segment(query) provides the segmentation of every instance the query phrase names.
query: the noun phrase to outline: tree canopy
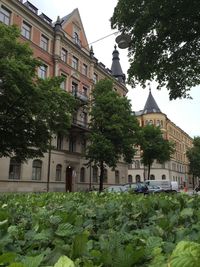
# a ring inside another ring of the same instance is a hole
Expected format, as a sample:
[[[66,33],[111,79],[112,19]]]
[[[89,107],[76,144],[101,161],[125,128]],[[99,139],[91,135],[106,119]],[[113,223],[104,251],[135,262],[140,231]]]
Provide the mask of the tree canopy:
[[[145,86],[146,81],[157,80],[159,89],[164,86],[169,90],[169,95],[170,99],[183,98],[189,97],[188,91],[193,87],[200,84],[200,29],[199,25],[200,17],[200,0],[119,0],[115,8],[114,13],[111,19],[111,24],[112,28],[117,28],[122,32],[127,33],[131,38],[129,45],[129,53],[130,67],[128,71],[128,82],[134,87],[138,84]]]
[[[160,163],[163,163],[169,160],[170,160],[171,155],[174,151],[174,144],[163,138],[161,129],[158,127],[153,126],[155,125],[147,125],[142,128],[141,129],[141,135],[139,144],[142,152],[142,156],[141,156],[143,164],[148,167],[148,172],[147,179],[149,179],[150,175],[150,170],[152,163],[153,165],[154,160],[156,160]]]
[[[70,126],[71,114],[75,105],[75,101],[73,97],[66,92],[60,89],[61,78],[48,79],[42,80],[37,77],[37,69],[42,63],[33,58],[32,52],[28,45],[18,41],[20,34],[18,29],[14,26],[9,27],[1,23],[0,24],[0,104],[0,157],[7,156],[14,156],[19,160],[26,160],[27,158],[40,157],[47,151],[48,146],[48,142],[52,134],[60,131],[65,133]]]
[[[89,163],[93,162],[96,165],[100,167],[100,192],[103,188],[103,180],[104,164],[110,167],[116,167],[117,163],[121,157],[128,163],[131,163],[135,153],[134,145],[136,144],[136,137],[139,125],[135,115],[132,113],[130,101],[125,97],[120,97],[113,89],[113,81],[105,79],[98,82],[95,87],[92,94],[93,99],[92,102],[92,106],[90,114],[91,118],[90,127],[91,132],[89,136],[89,144],[87,148],[87,159],[89,159]]]
[[[199,177],[200,179],[200,137],[195,137],[193,141],[193,147],[188,150],[187,152],[187,156],[189,160],[189,172],[195,177]]]

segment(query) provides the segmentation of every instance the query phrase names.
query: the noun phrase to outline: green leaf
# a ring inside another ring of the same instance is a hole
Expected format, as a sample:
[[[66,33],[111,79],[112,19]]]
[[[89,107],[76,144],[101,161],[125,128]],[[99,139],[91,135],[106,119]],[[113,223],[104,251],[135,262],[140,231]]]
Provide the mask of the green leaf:
[[[181,211],[180,216],[183,217],[189,217],[193,216],[193,212],[194,212],[192,208],[185,208]]]
[[[25,265],[21,263],[16,263],[18,262],[14,263],[16,262],[12,263],[7,267],[27,267]]]
[[[75,267],[75,265],[73,261],[69,258],[66,256],[61,256],[58,261],[54,266],[55,267]]]
[[[200,257],[200,244],[194,242],[182,241],[180,242],[179,242],[172,254],[171,260],[170,261],[171,267],[199,267]]]
[[[67,223],[64,223],[59,225],[57,230],[56,230],[55,234],[59,236],[63,236],[62,237],[70,235],[74,233],[73,226],[71,224]]]
[[[39,255],[34,257],[27,257],[23,260],[23,264],[28,267],[39,267],[43,259],[44,255],[42,254]]]
[[[1,255],[0,256],[0,263],[6,264],[4,263],[11,263],[16,258],[16,254],[15,253],[7,252],[9,253],[5,253]]]

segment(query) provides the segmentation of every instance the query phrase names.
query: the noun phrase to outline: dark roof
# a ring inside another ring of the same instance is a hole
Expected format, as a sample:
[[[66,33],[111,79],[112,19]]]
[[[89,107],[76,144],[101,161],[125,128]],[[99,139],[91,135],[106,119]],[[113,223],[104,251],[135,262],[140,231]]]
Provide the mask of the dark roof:
[[[112,61],[111,72],[112,70],[112,75],[116,78],[121,82],[125,82],[125,75],[122,70],[120,63],[119,54],[118,50],[116,50],[116,46],[115,44],[115,48],[112,54],[113,56]]]
[[[146,103],[143,110],[143,114],[152,113],[161,113],[161,111],[156,102],[153,96],[152,95],[151,90],[149,90],[149,95],[147,99]]]

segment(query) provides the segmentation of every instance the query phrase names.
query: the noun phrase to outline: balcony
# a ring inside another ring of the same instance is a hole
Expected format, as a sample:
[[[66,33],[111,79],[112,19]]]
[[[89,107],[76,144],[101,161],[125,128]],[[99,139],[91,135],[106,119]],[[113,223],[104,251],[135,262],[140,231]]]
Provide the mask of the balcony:
[[[73,118],[72,124],[74,129],[75,127],[77,131],[78,129],[78,133],[80,131],[84,131],[82,130],[87,131],[89,130],[89,127],[88,122],[76,119],[77,118]]]
[[[71,92],[73,96],[76,96],[74,97],[84,102],[88,102],[88,96],[87,95],[83,93],[78,91],[72,90],[72,92]]]

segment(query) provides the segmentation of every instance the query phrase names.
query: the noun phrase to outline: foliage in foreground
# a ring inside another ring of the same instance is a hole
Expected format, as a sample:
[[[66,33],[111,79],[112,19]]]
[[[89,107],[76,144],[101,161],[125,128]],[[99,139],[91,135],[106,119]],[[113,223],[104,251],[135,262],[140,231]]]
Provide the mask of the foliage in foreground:
[[[143,266],[154,267],[192,267],[197,267],[200,259],[200,221],[199,198],[185,195],[164,195],[166,194],[148,196],[125,194],[119,194],[69,193],[65,194],[59,193],[46,193],[42,194],[6,194],[0,196],[0,253],[0,266],[19,267],[37,267],[41,266],[68,267],[98,267],[102,266],[115,267]]]

